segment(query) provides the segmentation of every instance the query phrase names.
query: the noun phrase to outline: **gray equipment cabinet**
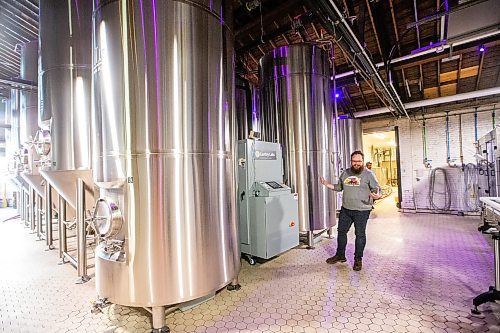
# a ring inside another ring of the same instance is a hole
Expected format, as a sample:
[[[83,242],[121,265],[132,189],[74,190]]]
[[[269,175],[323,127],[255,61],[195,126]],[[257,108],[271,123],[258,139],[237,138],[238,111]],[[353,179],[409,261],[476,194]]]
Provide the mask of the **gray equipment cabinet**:
[[[251,140],[239,140],[238,145],[238,198],[240,247],[250,264],[255,264],[255,257],[268,259],[280,254],[298,245],[299,241],[298,218],[298,203],[289,186],[282,184],[282,153],[280,144]]]

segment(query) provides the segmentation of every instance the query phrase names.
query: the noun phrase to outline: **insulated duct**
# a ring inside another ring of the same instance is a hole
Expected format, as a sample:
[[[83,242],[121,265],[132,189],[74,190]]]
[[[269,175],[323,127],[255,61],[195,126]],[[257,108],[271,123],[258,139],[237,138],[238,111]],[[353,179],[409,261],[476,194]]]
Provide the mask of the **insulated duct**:
[[[234,69],[231,8],[231,1],[104,1],[94,1],[93,36],[94,101],[93,114],[93,176],[101,197],[97,204],[95,216],[109,216],[108,225],[97,218],[95,223],[102,240],[95,250],[96,286],[99,296],[121,305],[153,307],[153,327],[156,313],[162,318],[161,307],[195,299],[214,292],[232,281],[239,272],[240,264],[236,224],[234,147],[236,138],[235,117],[233,110]]]
[[[266,141],[281,143],[283,147],[285,182],[298,194],[300,231],[306,231],[327,229],[335,225],[335,194],[319,183],[320,176],[330,179],[336,174],[331,159],[333,155],[334,131],[333,109],[330,93],[328,53],[312,43],[280,47],[260,59],[261,97],[261,114],[262,138]]]

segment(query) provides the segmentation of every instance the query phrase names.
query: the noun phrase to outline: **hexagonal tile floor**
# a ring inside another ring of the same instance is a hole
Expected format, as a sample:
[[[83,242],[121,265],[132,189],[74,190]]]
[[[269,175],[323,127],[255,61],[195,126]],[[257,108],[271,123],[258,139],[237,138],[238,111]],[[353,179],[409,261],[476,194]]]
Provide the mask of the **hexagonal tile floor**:
[[[353,233],[351,229],[348,250],[349,262],[335,265],[326,264],[324,260],[335,253],[335,239],[322,239],[313,250],[296,248],[272,260],[251,266],[244,261],[240,275],[241,291],[222,290],[212,299],[185,312],[178,310],[166,316],[171,332],[303,332],[307,333],[338,332],[500,332],[500,305],[495,303],[482,305],[483,318],[470,316],[471,299],[494,283],[493,257],[491,240],[477,231],[478,217],[420,214],[398,214],[389,199],[380,203],[372,214],[368,227],[368,239],[362,272],[352,271]],[[0,223],[0,332],[150,332],[150,318],[146,310],[112,305],[95,315],[90,313],[91,303],[95,298],[94,280],[82,285],[75,285],[76,272],[70,265],[58,265],[58,250],[45,251],[45,245],[19,223],[17,218]],[[1,220],[16,214],[14,210],[4,209],[0,211]]]

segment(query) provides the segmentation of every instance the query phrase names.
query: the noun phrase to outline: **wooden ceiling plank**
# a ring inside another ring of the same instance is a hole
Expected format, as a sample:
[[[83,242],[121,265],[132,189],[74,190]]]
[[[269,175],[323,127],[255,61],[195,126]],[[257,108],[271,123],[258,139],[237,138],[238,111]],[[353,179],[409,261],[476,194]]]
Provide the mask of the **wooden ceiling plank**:
[[[371,8],[369,0],[365,0],[368,10],[371,23],[376,41],[376,42],[381,58],[384,58],[380,44],[380,43],[377,30],[375,25]]]
[[[365,110],[369,110],[369,108],[364,94],[362,88],[361,90],[361,85],[358,83],[356,84],[358,88],[365,106]]]
[[[354,112],[357,112],[357,109],[355,105],[352,101],[352,99],[347,88],[346,87],[342,87],[342,91],[344,96],[347,96],[347,98],[350,104],[354,110]]]

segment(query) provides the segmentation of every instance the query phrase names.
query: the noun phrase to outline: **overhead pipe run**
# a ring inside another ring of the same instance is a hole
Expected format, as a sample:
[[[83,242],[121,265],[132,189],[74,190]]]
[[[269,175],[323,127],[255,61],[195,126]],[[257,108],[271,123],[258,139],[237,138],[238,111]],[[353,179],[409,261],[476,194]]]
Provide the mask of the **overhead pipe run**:
[[[485,39],[494,38],[500,35],[500,30],[490,31],[490,32],[475,36],[455,42],[451,43],[444,44],[440,43],[434,47],[418,52],[412,52],[411,54],[399,57],[391,60],[391,66],[400,63],[407,61],[416,59],[422,57],[426,55],[433,54],[442,53],[447,50],[452,50],[456,51],[461,48],[466,48],[470,44],[481,41]],[[342,73],[336,74],[334,79],[339,79],[347,77],[358,73],[357,69]],[[386,66],[384,62],[380,62],[374,65],[378,71]]]
[[[398,94],[392,85],[388,84],[383,80],[373,62],[357,38],[344,17],[333,0],[312,1],[311,3],[326,30],[333,36],[341,35],[341,38],[336,39],[336,43],[342,46],[345,52],[350,55],[353,64],[368,80],[373,82],[378,91],[376,91],[394,111],[395,115],[408,117],[406,110]]]
[[[29,81],[16,78],[10,78],[2,76],[0,76],[0,84],[3,85],[9,86],[10,88],[19,90],[24,91],[37,90],[38,86],[37,82]]]
[[[476,91],[459,94],[451,96],[446,96],[432,99],[428,99],[404,104],[406,109],[413,109],[418,108],[459,101],[476,98],[490,96],[500,94],[500,87],[495,87],[493,88],[485,89]],[[355,118],[360,118],[370,116],[383,114],[391,112],[390,108],[384,107],[363,111],[355,112],[354,114]]]

